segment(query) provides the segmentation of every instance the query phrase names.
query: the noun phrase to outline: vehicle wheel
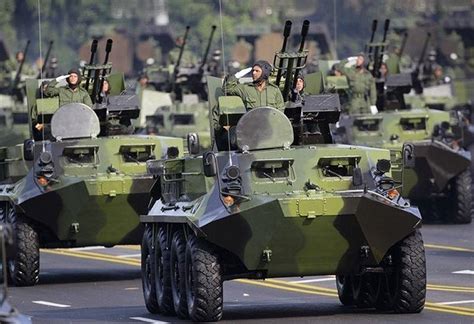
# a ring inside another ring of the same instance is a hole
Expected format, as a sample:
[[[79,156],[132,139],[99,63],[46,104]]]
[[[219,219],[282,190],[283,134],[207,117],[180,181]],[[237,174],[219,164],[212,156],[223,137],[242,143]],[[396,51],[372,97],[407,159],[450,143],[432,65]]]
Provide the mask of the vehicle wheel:
[[[20,219],[12,205],[6,202],[0,202],[0,222],[11,224],[13,228],[13,248],[8,250],[7,257],[7,263],[9,280],[13,285],[20,286],[32,286],[39,282],[39,266],[40,262],[39,247],[39,237],[37,232],[31,225]]]
[[[354,300],[352,292],[352,288],[350,278],[350,276],[346,276],[338,275],[336,277],[336,286],[338,294],[339,299],[342,304],[346,306],[350,306],[354,304]]]
[[[209,246],[206,242],[192,235],[188,241],[186,247],[185,259],[186,293],[188,309],[190,318],[194,321],[202,322],[211,321],[217,321],[221,319],[223,312],[223,284],[220,264],[217,255]]]
[[[155,277],[154,273],[155,263],[153,249],[153,227],[149,225],[146,225],[142,240],[141,251],[141,265],[142,287],[145,303],[146,307],[149,312],[154,314],[159,313],[159,308],[156,295],[155,282]]]
[[[471,170],[467,169],[456,177],[451,183],[449,187],[448,199],[446,200],[445,219],[457,224],[463,224],[472,223],[473,205],[471,187]]]
[[[182,319],[188,318],[188,312],[186,295],[185,272],[185,262],[186,242],[183,231],[179,230],[174,233],[171,243],[170,254],[171,252],[171,267],[170,271],[171,275],[171,285],[174,308],[178,317]]]
[[[165,315],[173,315],[174,313],[171,285],[170,262],[170,250],[167,245],[168,241],[168,234],[166,228],[160,226],[155,242],[154,257],[155,263],[155,286],[158,305],[161,313]]]
[[[383,275],[381,290],[376,305],[378,309],[387,310],[391,310],[397,313],[416,313],[421,312],[424,307],[426,292],[426,271],[425,254],[421,232],[417,230],[391,248],[388,254],[391,259],[392,266],[387,266]]]
[[[380,288],[380,275],[373,273],[366,273],[364,274],[351,276],[351,281],[353,300],[355,305],[359,308],[374,308]]]

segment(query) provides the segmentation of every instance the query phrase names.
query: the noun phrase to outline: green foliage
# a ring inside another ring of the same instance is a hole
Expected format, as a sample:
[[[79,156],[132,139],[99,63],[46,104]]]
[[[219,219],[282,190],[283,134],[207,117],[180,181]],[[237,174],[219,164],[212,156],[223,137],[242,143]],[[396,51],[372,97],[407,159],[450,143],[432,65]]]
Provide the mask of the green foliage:
[[[157,11],[155,7],[159,1],[141,0],[1,0],[0,5],[0,37],[6,41],[10,54],[24,47],[27,39],[31,40],[30,52],[27,59],[31,62],[39,56],[38,1],[41,6],[41,32],[43,48],[51,39],[55,42],[54,53],[59,59],[61,69],[66,70],[73,65],[77,65],[79,47],[97,34],[97,26],[106,26],[108,30],[118,27],[125,28],[130,35],[139,34],[142,27],[152,24]],[[224,43],[227,54],[235,40],[235,31],[237,25],[252,26],[268,25],[280,30],[285,19],[298,20],[309,19],[314,22],[326,24],[332,37],[336,36],[335,30],[337,29],[337,50],[340,56],[348,56],[360,51],[369,37],[372,19],[379,19],[379,32],[384,18],[403,18],[403,25],[412,24],[426,16],[445,15],[447,4],[436,1],[415,0],[411,1],[389,0],[378,1],[372,0],[289,0],[285,1],[273,0],[258,1],[252,0],[221,0]],[[169,16],[171,30],[175,36],[183,35],[186,25],[191,26],[187,47],[199,56],[203,53],[212,25],[217,25],[212,49],[220,48],[220,2],[216,0],[163,0]],[[469,9],[470,0],[456,0],[457,3],[467,4]]]

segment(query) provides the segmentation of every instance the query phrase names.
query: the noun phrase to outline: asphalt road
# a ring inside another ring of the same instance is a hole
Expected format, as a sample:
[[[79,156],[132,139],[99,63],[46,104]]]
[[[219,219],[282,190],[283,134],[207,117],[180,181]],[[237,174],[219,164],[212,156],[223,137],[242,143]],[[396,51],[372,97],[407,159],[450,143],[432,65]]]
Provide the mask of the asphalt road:
[[[425,225],[422,230],[426,247],[428,278],[427,302],[423,313],[404,315],[386,314],[370,310],[362,310],[342,306],[339,302],[335,288],[335,281],[333,276],[271,279],[263,281],[245,280],[236,280],[224,283],[224,316],[222,322],[254,322],[265,323],[285,322],[312,323],[319,320],[328,323],[350,322],[355,323],[407,322],[428,323],[474,323],[474,225],[441,225]],[[33,323],[148,323],[178,322],[177,318],[149,314],[145,308],[141,288],[139,246],[132,247],[98,248],[67,250],[43,250],[41,254],[41,268],[40,283],[35,287],[10,288],[10,301],[22,313],[32,317]]]

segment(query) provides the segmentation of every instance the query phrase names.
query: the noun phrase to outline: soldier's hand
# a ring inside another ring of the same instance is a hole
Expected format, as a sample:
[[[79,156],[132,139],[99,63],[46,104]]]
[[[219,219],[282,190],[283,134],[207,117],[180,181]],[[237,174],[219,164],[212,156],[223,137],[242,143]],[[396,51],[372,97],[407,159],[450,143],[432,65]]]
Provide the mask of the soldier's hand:
[[[371,114],[375,115],[376,114],[378,113],[378,110],[376,106],[375,105],[371,105],[370,108]]]
[[[41,124],[39,123],[35,125],[35,127],[38,131],[42,131],[43,127],[44,129],[44,124]]]
[[[62,75],[58,77],[55,79],[57,82],[59,82],[68,78],[70,75]]]
[[[252,70],[252,67],[248,68],[246,68],[236,73],[235,72],[235,77],[237,78],[241,78],[247,74]]]

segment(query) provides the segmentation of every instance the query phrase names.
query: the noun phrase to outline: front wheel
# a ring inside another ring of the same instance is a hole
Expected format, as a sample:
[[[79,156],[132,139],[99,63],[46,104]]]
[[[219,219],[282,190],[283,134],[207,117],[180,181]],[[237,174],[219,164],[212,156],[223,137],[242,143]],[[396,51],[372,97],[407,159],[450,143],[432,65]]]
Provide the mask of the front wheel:
[[[39,236],[35,228],[19,215],[11,204],[3,202],[0,205],[0,222],[10,224],[13,226],[14,239],[13,249],[7,255],[7,262],[9,278],[12,283],[17,286],[32,286],[39,282],[40,263],[39,240]]]
[[[418,313],[422,311],[424,307],[426,294],[426,267],[425,254],[421,232],[418,229],[391,248],[388,253],[389,265],[385,267],[385,271],[382,277],[382,281],[381,292],[377,301],[376,305],[378,309],[387,310],[391,310],[397,313]]]
[[[194,321],[203,322],[221,320],[223,312],[223,285],[221,269],[217,254],[213,250],[206,242],[192,235],[188,241],[186,247],[185,261],[186,293],[188,309],[190,318]]]
[[[448,199],[446,202],[447,207],[445,217],[446,220],[458,224],[463,224],[472,223],[473,205],[471,188],[472,184],[471,174],[471,170],[467,169],[453,179],[449,186]]]

